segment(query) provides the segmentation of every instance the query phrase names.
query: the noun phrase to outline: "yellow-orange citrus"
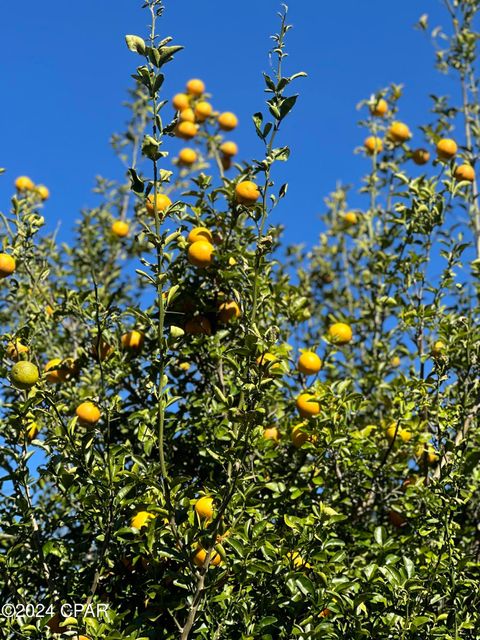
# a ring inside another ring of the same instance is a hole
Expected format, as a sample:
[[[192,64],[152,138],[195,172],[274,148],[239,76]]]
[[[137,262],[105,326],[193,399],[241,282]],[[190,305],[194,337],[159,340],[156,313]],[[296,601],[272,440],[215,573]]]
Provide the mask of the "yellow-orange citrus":
[[[189,107],[190,101],[189,96],[183,93],[179,93],[173,96],[172,103],[173,107],[178,111],[181,111]]]
[[[194,266],[200,268],[205,268],[212,264],[214,248],[212,244],[205,240],[198,240],[190,245],[188,249],[188,261]]]
[[[15,188],[20,192],[28,191],[32,191],[36,188],[33,182],[29,177],[25,176],[19,176],[15,181]]]
[[[475,178],[475,170],[470,164],[464,164],[459,166],[455,169],[454,176],[457,181],[467,181],[472,182]]]
[[[196,501],[195,506],[195,510],[199,517],[203,520],[209,520],[212,518],[214,510],[213,505],[213,498],[207,496],[203,496]]]
[[[127,236],[129,231],[129,227],[128,223],[122,220],[115,220],[111,226],[111,230],[114,235],[119,238],[123,238]]]
[[[351,211],[349,212],[348,212],[343,216],[343,220],[346,226],[353,226],[357,224],[358,220],[357,214],[355,212]]]
[[[297,367],[300,373],[307,375],[313,375],[319,372],[322,366],[322,362],[318,355],[311,351],[305,351],[299,356]]]
[[[434,358],[439,358],[444,355],[446,348],[446,346],[444,342],[440,340],[439,340],[434,343],[431,350],[431,353]]]
[[[14,273],[16,266],[16,262],[14,258],[8,254],[4,253],[0,253],[0,278],[4,278]]]
[[[28,390],[36,384],[39,378],[39,372],[37,367],[34,363],[27,361],[20,361],[14,365],[10,371],[10,379],[13,385],[19,389]]]
[[[259,190],[257,186],[254,182],[248,180],[244,180],[236,185],[235,192],[236,197],[236,201],[241,204],[248,206],[254,205],[260,196]]]
[[[320,406],[318,401],[314,400],[315,396],[309,393],[303,393],[298,396],[296,401],[296,405],[299,412],[302,417],[306,418],[314,416],[320,413]]]
[[[378,137],[374,136],[370,136],[365,139],[364,144],[365,148],[369,154],[380,153],[383,149],[383,144],[382,140]]]
[[[198,126],[193,122],[183,121],[178,124],[175,130],[176,136],[186,140],[191,139],[196,135],[198,130]]]
[[[202,95],[205,91],[205,85],[203,81],[199,79],[195,78],[187,81],[186,87],[187,93],[194,96],[198,96]]]
[[[276,442],[278,442],[280,438],[280,434],[278,428],[274,426],[273,427],[269,427],[264,429],[263,434],[263,438],[267,440],[273,440]]]
[[[458,150],[458,147],[456,143],[453,139],[445,138],[438,141],[436,149],[438,157],[444,160],[448,160],[454,157]]]
[[[236,128],[238,124],[238,120],[235,114],[231,112],[225,112],[220,114],[218,118],[218,123],[221,130],[230,131]]]
[[[25,345],[19,340],[15,340],[8,343],[6,348],[6,352],[9,358],[15,361],[18,361],[22,355],[26,355],[29,351],[29,347]]]
[[[211,116],[213,110],[212,106],[209,102],[205,101],[200,101],[195,105],[195,109],[194,111],[195,117],[198,122],[204,122],[207,118]]]
[[[181,149],[178,156],[178,160],[179,164],[186,166],[191,166],[196,162],[197,158],[197,154],[195,150],[187,147]]]
[[[218,318],[219,322],[224,324],[241,316],[241,309],[236,301],[228,301],[220,304],[218,310]]]
[[[408,126],[404,123],[396,121],[392,123],[388,131],[388,137],[396,143],[403,143],[410,139],[412,135]]]
[[[187,108],[182,110],[179,114],[179,118],[180,122],[187,122],[194,123],[195,121],[195,114],[192,108]]]
[[[397,423],[393,422],[387,427],[385,434],[387,439],[390,444],[394,442],[394,440],[400,440],[403,442],[408,442],[412,437],[412,433],[410,430],[399,427],[397,427]]]
[[[85,401],[78,406],[75,411],[77,416],[80,423],[87,426],[95,425],[99,421],[101,417],[101,413],[98,407],[95,403],[89,401]]]
[[[207,556],[207,552],[202,546],[198,545],[193,555],[192,559],[195,565],[199,567],[203,566],[206,560]],[[220,555],[213,549],[210,555],[210,565],[216,566],[220,565],[222,560]]]
[[[309,435],[304,431],[305,423],[300,423],[291,428],[291,440],[293,445],[297,448],[302,447],[309,439]]]
[[[47,362],[44,368],[45,374],[47,381],[53,383],[59,383],[63,382],[67,379],[68,375],[68,370],[62,366],[62,358],[54,358]]]
[[[156,517],[153,513],[146,511],[138,511],[131,519],[131,527],[141,530],[143,527],[147,526],[150,521]]]
[[[142,348],[144,341],[145,337],[143,333],[136,330],[132,330],[125,333],[121,336],[121,341],[123,348],[132,351],[138,351]]]
[[[372,115],[379,117],[382,117],[386,115],[388,111],[388,104],[386,100],[382,98],[379,98],[371,107],[371,111]]]
[[[211,232],[207,228],[203,227],[194,227],[189,233],[187,239],[188,243],[193,243],[202,240],[206,241],[212,244],[213,242],[213,237]]]
[[[146,207],[149,214],[154,215],[154,202],[156,201],[156,206],[157,212],[162,212],[172,204],[170,199],[166,194],[157,193],[155,200],[154,194],[149,195],[146,201]]]
[[[220,147],[220,149],[221,153],[228,157],[232,157],[238,154],[238,147],[236,143],[231,141],[225,141]]]
[[[339,322],[331,325],[328,329],[328,337],[331,342],[335,344],[342,345],[349,343],[352,340],[353,334],[351,327],[345,323]]]

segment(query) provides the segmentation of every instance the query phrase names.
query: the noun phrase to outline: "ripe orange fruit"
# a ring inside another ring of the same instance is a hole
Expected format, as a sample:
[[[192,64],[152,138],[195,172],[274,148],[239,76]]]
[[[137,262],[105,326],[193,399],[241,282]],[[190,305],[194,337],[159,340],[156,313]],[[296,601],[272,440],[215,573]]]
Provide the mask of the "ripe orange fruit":
[[[76,409],[76,414],[80,423],[86,426],[93,426],[99,421],[101,417],[101,413],[99,409],[95,403],[89,401],[85,401],[79,405]]]
[[[213,498],[207,496],[203,496],[196,501],[195,506],[195,510],[199,517],[203,520],[209,520],[212,518],[214,510],[213,505]]]
[[[260,196],[259,190],[257,186],[254,182],[248,180],[244,180],[236,185],[235,192],[236,197],[236,201],[241,204],[248,206],[254,205]]]
[[[383,144],[382,140],[378,137],[374,136],[368,136],[364,142],[364,146],[369,154],[380,153],[383,149]]]
[[[198,126],[193,122],[183,121],[178,124],[175,130],[176,136],[187,140],[192,138],[196,135],[198,130]]]
[[[155,516],[153,513],[146,511],[140,511],[135,514],[131,519],[131,524],[130,526],[139,530],[148,525],[151,520],[155,518]]]
[[[30,442],[36,438],[38,434],[40,429],[39,425],[35,422],[32,422],[27,425],[26,430],[26,434],[27,438]]]
[[[187,108],[182,110],[179,114],[179,118],[180,122],[189,122],[194,123],[195,121],[195,116],[194,112],[192,108]]]
[[[434,447],[429,443],[427,444],[423,444],[418,446],[415,452],[417,459],[431,466],[438,462],[439,457],[435,451]]]
[[[305,561],[297,551],[293,551],[286,554],[286,556],[296,569],[301,568],[311,568],[311,564]]]
[[[266,352],[257,358],[256,362],[258,366],[265,368],[272,372],[277,372],[282,373],[282,366],[277,357],[273,353]]]
[[[435,342],[431,350],[431,353],[434,358],[439,358],[443,356],[445,352],[446,348],[446,346],[444,342],[439,340]]]
[[[111,226],[111,230],[114,235],[119,238],[123,238],[127,236],[129,231],[129,227],[128,223],[122,220],[118,220],[113,222]]]
[[[371,112],[373,116],[375,116],[382,117],[386,115],[388,111],[388,104],[386,100],[382,98],[379,98],[371,107]]]
[[[213,237],[211,232],[207,228],[203,227],[194,227],[189,233],[187,240],[190,244],[201,240],[206,241],[212,244],[213,242]]]
[[[28,390],[36,384],[39,378],[39,372],[37,367],[34,363],[27,361],[20,361],[14,365],[10,371],[10,379],[13,385],[19,389]]]
[[[54,312],[54,310],[50,305],[46,305],[45,310],[45,311],[48,316],[52,316]]]
[[[33,182],[29,177],[25,176],[19,176],[15,181],[15,188],[20,192],[28,191],[32,191],[36,188]]]
[[[234,113],[229,112],[225,112],[220,114],[218,118],[218,123],[221,130],[230,131],[236,128],[238,124],[238,120]]]
[[[232,157],[238,154],[238,148],[237,143],[229,141],[225,141],[220,147],[220,149],[221,153],[228,157]]]
[[[401,360],[399,356],[393,356],[391,359],[390,363],[392,367],[396,367],[400,366],[401,362]]]
[[[178,159],[179,164],[186,166],[191,166],[196,162],[197,158],[197,154],[195,150],[187,147],[180,150],[179,154]]]
[[[308,418],[317,415],[320,411],[320,406],[318,402],[314,400],[315,396],[309,393],[303,393],[298,396],[296,401],[296,405],[301,417]]]
[[[16,262],[14,258],[8,254],[4,253],[0,253],[0,278],[4,278],[14,273],[16,266]]]
[[[305,351],[299,356],[297,367],[300,373],[307,375],[313,375],[319,372],[322,366],[322,361],[315,352],[309,351]]]
[[[42,185],[37,185],[35,190],[42,201],[44,201],[48,199],[50,195],[49,189],[46,186]]]
[[[464,164],[459,166],[455,169],[454,176],[457,181],[467,181],[472,182],[475,178],[475,170],[470,164]]]
[[[273,440],[276,442],[278,442],[280,438],[280,434],[278,428],[274,426],[273,427],[269,427],[264,429],[263,434],[263,438],[267,440]]]
[[[170,199],[166,194],[157,193],[156,198],[156,208],[159,213],[164,211],[168,207],[172,204]],[[155,201],[154,194],[150,194],[146,201],[146,207],[149,214],[154,215],[154,203]]]
[[[198,545],[193,555],[192,560],[196,566],[201,567],[204,565],[207,556],[207,552],[202,546]],[[222,560],[220,555],[214,550],[210,553],[210,565],[216,566],[220,565]]]
[[[342,345],[349,343],[352,339],[353,335],[351,327],[345,323],[339,322],[331,325],[328,329],[328,338],[331,342],[335,344]]]
[[[458,147],[456,143],[453,139],[445,138],[439,141],[436,148],[438,157],[444,160],[448,160],[454,157],[458,150]]]
[[[178,93],[173,97],[172,102],[173,107],[178,111],[181,111],[189,107],[190,101],[189,96],[183,93]]]
[[[236,301],[228,301],[220,304],[218,310],[218,319],[220,323],[224,324],[228,322],[241,316],[241,309]]]
[[[68,375],[68,370],[64,367],[62,367],[62,358],[54,358],[45,364],[44,370],[46,374],[46,378],[48,382],[55,383],[59,383],[63,382],[67,379]]]
[[[212,335],[212,329],[210,321],[204,316],[195,316],[187,321],[185,325],[185,333],[189,335]]]
[[[309,438],[308,434],[303,430],[305,423],[301,423],[294,426],[291,431],[291,439],[292,443],[296,448],[300,448]]]
[[[188,249],[188,259],[189,263],[198,268],[205,268],[212,264],[214,248],[212,244],[205,240],[198,240],[190,245]]]
[[[191,367],[190,363],[188,362],[181,362],[178,366],[180,370],[184,371],[188,371]]]
[[[204,122],[207,118],[211,116],[212,112],[212,105],[205,101],[201,101],[196,104],[194,114],[195,112],[195,117],[198,122]]]
[[[401,144],[405,142],[410,139],[412,135],[409,128],[406,124],[397,121],[392,123],[388,131],[388,136],[393,142]]]
[[[358,218],[356,213],[352,211],[348,212],[344,215],[343,220],[346,226],[353,226],[357,224]]]
[[[203,81],[199,79],[192,79],[187,82],[186,87],[188,94],[195,96],[201,96],[205,91],[205,85]]]
[[[16,340],[8,343],[6,349],[6,353],[10,359],[15,360],[13,361],[18,361],[22,355],[26,355],[29,351],[29,347],[23,344],[22,344],[20,340]]]
[[[399,439],[403,442],[407,442],[411,440],[412,436],[412,432],[410,430],[399,427],[397,429],[397,423],[393,421],[388,427],[385,433],[387,440],[391,445],[394,440],[398,441]]]
[[[415,164],[419,165],[423,165],[427,163],[430,159],[430,155],[429,151],[423,148],[418,148],[413,152],[412,157],[413,160]]]
[[[145,336],[144,334],[136,330],[132,330],[125,333],[121,336],[121,341],[123,348],[132,351],[140,351],[143,345]]]

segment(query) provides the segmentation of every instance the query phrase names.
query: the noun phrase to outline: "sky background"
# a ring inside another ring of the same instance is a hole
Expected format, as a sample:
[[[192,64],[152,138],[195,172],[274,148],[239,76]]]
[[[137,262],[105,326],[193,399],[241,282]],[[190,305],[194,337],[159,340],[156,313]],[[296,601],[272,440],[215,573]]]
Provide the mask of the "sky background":
[[[109,146],[110,134],[123,128],[127,114],[122,106],[138,57],[128,51],[124,42],[125,33],[146,35],[149,13],[141,10],[142,0],[83,0],[79,2],[24,0],[20,2],[3,2],[0,11],[2,99],[0,103],[0,165],[8,170],[0,179],[0,211],[8,210],[14,178],[23,173],[52,190],[44,212],[51,230],[62,220],[60,238],[67,241],[81,207],[94,206],[97,198],[92,192],[95,174],[122,179],[123,169]],[[364,141],[365,133],[356,126],[361,114],[355,109],[358,102],[391,82],[406,84],[400,117],[410,125],[419,144],[423,141],[417,125],[430,120],[430,93],[453,94],[456,90],[454,80],[440,75],[434,68],[434,52],[428,35],[412,28],[422,13],[429,13],[430,26],[449,25],[441,0],[380,0],[329,2],[322,0],[291,0],[289,18],[294,27],[288,40],[287,73],[305,70],[309,78],[297,82],[300,99],[278,142],[292,147],[291,161],[276,172],[277,180],[290,182],[288,196],[275,213],[272,222],[285,224],[287,242],[313,244],[321,228],[319,218],[325,198],[338,181],[359,186],[361,177],[369,169],[366,160],[352,151]],[[278,0],[262,0],[247,10],[245,0],[211,0],[201,3],[191,0],[166,0],[166,11],[158,30],[186,47],[168,68],[164,96],[169,98],[192,77],[204,78],[216,109],[235,111],[241,126],[229,136],[239,143],[241,158],[260,157],[262,146],[254,131],[251,114],[264,108],[262,71],[268,71],[269,35],[277,31]]]

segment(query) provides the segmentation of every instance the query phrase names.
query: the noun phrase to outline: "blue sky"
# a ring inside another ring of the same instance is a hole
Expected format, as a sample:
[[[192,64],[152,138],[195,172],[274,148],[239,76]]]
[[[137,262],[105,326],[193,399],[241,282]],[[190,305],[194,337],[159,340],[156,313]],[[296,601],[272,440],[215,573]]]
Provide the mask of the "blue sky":
[[[67,239],[80,208],[97,202],[91,191],[97,173],[110,178],[122,177],[122,169],[107,143],[112,132],[121,130],[127,115],[121,105],[138,58],[127,50],[123,40],[126,33],[145,35],[149,14],[141,9],[141,0],[83,0],[79,3],[67,3],[63,0],[25,0],[21,3],[7,2],[2,5],[0,30],[2,42],[0,124],[1,153],[0,164],[9,172],[0,178],[0,211],[8,209],[14,176],[26,174],[50,187],[52,196],[44,211],[51,229],[62,220],[61,239]],[[430,93],[447,94],[456,93],[454,81],[435,72],[433,49],[427,35],[412,28],[422,13],[429,13],[431,26],[449,23],[440,0],[409,2],[402,0],[345,0],[338,2],[291,0],[289,16],[295,28],[290,34],[287,71],[305,70],[309,77],[298,82],[301,96],[279,142],[292,146],[292,160],[276,175],[280,181],[289,181],[288,197],[275,214],[273,221],[285,224],[288,242],[314,241],[321,227],[318,217],[323,208],[323,200],[339,180],[357,185],[368,164],[362,157],[353,155],[354,146],[363,142],[364,132],[357,128],[357,102],[392,81],[406,84],[401,116],[412,127],[420,144],[421,136],[416,127],[429,119]],[[251,122],[251,113],[263,109],[263,71],[268,69],[269,35],[277,29],[278,0],[262,0],[250,8],[243,0],[202,2],[166,0],[166,11],[158,30],[186,47],[169,67],[165,87],[166,98],[182,88],[189,77],[203,77],[218,109],[236,111],[241,123],[233,138],[239,143],[241,157],[259,156],[261,148]]]

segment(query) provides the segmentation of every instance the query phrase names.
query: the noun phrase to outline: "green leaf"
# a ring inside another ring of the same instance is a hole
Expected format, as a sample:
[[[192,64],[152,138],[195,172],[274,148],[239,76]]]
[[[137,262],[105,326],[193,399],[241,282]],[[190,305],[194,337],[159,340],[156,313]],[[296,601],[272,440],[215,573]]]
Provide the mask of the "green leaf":
[[[125,38],[126,44],[130,51],[138,53],[141,55],[144,55],[146,51],[146,46],[145,42],[141,37],[134,35],[126,35]]]

